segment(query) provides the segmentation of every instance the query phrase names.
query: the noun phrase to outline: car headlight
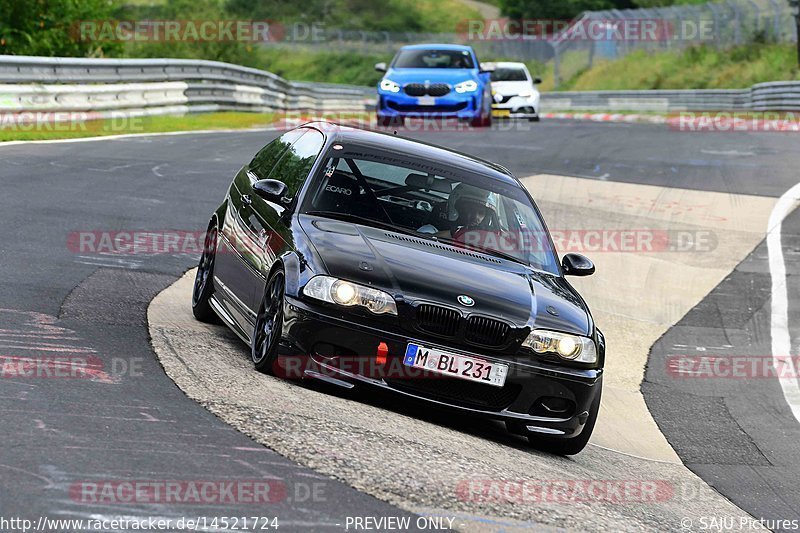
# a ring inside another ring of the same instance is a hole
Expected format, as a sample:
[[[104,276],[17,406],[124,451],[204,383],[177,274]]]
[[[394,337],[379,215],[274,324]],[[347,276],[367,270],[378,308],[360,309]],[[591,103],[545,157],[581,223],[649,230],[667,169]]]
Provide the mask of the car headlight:
[[[391,92],[396,93],[400,91],[400,85],[388,79],[385,78],[380,81],[380,89]]]
[[[319,300],[343,306],[356,306],[363,307],[375,314],[386,314],[397,315],[396,305],[392,296],[385,292],[375,289],[332,277],[319,275],[312,278],[303,289],[303,295]]]
[[[593,363],[597,362],[597,350],[594,341],[587,337],[580,336],[544,330],[533,330],[522,344],[529,348],[534,352],[540,354],[552,353],[557,355],[561,358],[566,360],[587,363]]]
[[[473,92],[477,90],[478,84],[472,80],[468,80],[455,85],[454,89],[458,93],[462,93]]]

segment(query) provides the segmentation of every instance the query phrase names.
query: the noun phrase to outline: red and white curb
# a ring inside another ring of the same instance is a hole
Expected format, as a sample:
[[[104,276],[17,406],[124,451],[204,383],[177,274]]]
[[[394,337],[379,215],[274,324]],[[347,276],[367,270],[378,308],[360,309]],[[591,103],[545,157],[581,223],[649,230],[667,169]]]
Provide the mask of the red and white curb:
[[[777,113],[763,112],[754,112],[750,115],[745,112],[722,112],[679,112],[668,116],[652,115],[596,113],[544,113],[540,116],[549,119],[564,119],[600,122],[634,123],[664,124],[674,131],[689,132],[763,132],[800,133],[800,120],[797,115],[790,113],[778,118]]]
[[[637,123],[642,123],[663,124],[667,123],[667,117],[654,115],[624,114],[592,113],[543,113],[540,117],[548,119],[559,119],[582,120],[598,122]]]

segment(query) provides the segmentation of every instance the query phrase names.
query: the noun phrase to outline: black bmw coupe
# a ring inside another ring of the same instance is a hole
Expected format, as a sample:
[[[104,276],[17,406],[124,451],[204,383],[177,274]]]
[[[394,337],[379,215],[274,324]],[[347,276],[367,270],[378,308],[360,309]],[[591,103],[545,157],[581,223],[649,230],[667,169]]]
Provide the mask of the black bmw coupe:
[[[585,447],[595,424],[600,404],[605,344],[585,302],[564,277],[592,275],[595,265],[582,255],[566,254],[560,262],[539,210],[523,185],[504,167],[442,148],[386,134],[315,121],[287,132],[260,150],[236,175],[221,205],[211,217],[191,299],[195,317],[205,322],[220,319],[249,345],[256,369],[281,376],[318,379],[344,387],[375,387],[440,408],[504,421],[509,431],[527,436],[537,448],[560,454],[576,454]]]

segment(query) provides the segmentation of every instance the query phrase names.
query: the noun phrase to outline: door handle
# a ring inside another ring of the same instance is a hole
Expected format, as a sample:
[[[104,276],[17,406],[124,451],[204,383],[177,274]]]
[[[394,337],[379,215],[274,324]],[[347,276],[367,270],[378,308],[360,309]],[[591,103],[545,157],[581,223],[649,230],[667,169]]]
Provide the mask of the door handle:
[[[246,194],[241,196],[241,200],[243,204],[248,206],[252,204],[252,200],[250,196]]]

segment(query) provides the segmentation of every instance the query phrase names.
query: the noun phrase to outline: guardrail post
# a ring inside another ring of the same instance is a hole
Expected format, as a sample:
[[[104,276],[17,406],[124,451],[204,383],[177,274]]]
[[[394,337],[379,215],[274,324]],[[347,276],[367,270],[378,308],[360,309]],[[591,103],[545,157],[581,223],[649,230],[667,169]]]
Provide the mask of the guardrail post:
[[[759,7],[754,0],[747,0],[752,9],[753,7],[754,15],[755,30],[752,35],[755,36],[761,31],[761,11]]]
[[[729,0],[725,3],[730,7],[734,14],[734,40],[736,45],[742,44],[741,27],[741,19],[740,8],[733,0]]]
[[[554,49],[554,89],[558,89],[560,85],[561,80],[560,71],[560,47],[558,43],[555,43],[553,47]]]
[[[384,31],[382,32],[385,38],[387,51],[389,53],[393,52],[392,51],[392,41],[390,35],[388,31]]]
[[[710,3],[705,5],[711,12],[714,19],[714,29],[715,43],[718,50],[722,47],[722,22],[718,6],[712,3]]]
[[[773,17],[773,37],[775,43],[780,42],[780,8],[776,0],[768,0],[772,9]]]
[[[795,19],[795,38],[797,49],[798,65],[800,68],[800,0],[789,0],[791,12]]]

